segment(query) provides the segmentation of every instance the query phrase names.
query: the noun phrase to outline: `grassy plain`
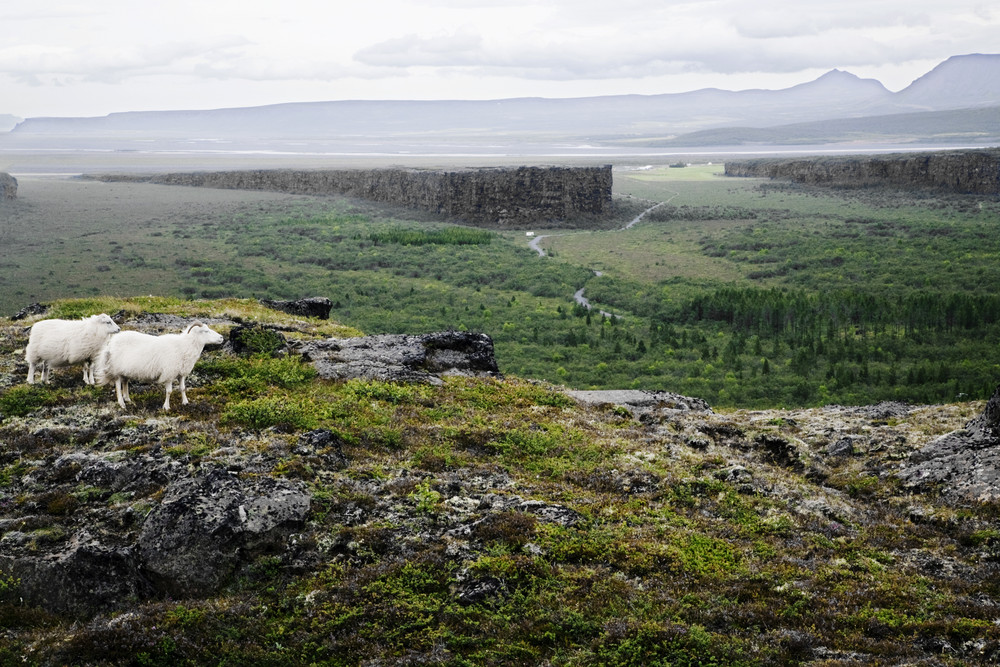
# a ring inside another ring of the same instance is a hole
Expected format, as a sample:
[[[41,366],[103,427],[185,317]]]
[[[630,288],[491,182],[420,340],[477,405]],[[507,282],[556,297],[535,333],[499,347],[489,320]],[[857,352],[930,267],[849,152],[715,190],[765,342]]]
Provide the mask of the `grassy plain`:
[[[994,289],[1000,282],[1000,205],[991,198],[873,191],[831,191],[721,176],[722,164],[683,167],[615,168],[616,214],[622,228],[643,209],[664,202],[626,231],[537,232],[550,256],[538,257],[523,230],[467,235],[454,225],[428,215],[337,198],[46,178],[22,178],[18,201],[0,208],[1,312],[11,314],[31,302],[71,297],[158,295],[190,299],[231,297],[286,298],[321,295],[334,301],[333,319],[368,333],[413,333],[451,328],[485,331],[494,338],[502,371],[581,388],[661,388],[701,397],[718,406],[857,404],[889,399],[925,402],[988,397],[1000,377],[1000,355],[994,343],[1000,333],[1000,303]],[[581,287],[595,309],[589,312],[572,299]]]

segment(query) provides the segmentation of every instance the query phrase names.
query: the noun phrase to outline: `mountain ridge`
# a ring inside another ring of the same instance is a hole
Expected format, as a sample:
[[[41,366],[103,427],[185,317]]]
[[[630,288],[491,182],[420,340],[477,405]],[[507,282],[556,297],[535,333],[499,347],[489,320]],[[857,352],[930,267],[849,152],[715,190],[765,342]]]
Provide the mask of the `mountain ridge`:
[[[754,89],[737,91],[709,88],[680,93],[562,98],[525,97],[489,100],[352,100],[281,103],[261,106],[195,110],[118,112],[98,117],[34,117],[18,123],[5,137],[15,143],[68,134],[77,139],[107,137],[126,142],[138,139],[261,140],[312,140],[342,142],[362,138],[385,140],[390,138],[421,142],[496,141],[509,144],[527,140],[553,143],[562,141],[639,142],[647,145],[696,132],[731,127],[769,128],[791,124],[920,112],[1000,107],[1000,54],[951,57],[898,93],[891,92],[875,79],[865,79],[836,68],[812,81],[779,90]]]

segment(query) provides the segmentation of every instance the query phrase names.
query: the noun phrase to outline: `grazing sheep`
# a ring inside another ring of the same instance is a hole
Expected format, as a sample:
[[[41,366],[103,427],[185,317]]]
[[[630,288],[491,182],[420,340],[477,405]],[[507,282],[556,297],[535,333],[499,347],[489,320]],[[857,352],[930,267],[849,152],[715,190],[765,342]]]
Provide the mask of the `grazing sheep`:
[[[195,322],[186,328],[183,333],[156,336],[134,331],[124,331],[114,336],[104,348],[97,364],[97,381],[103,385],[114,379],[118,403],[124,410],[126,401],[130,401],[128,380],[152,381],[164,384],[166,395],[163,410],[170,410],[170,397],[174,381],[179,380],[182,399],[182,404],[188,404],[184,379],[190,373],[201,354],[205,345],[222,343],[224,337],[201,322]]]
[[[36,322],[31,328],[28,345],[25,350],[25,359],[29,365],[27,382],[33,385],[36,365],[41,367],[41,382],[48,382],[50,369],[54,367],[67,366],[83,363],[83,379],[86,384],[95,384],[93,365],[100,352],[111,336],[121,330],[109,315],[103,313],[79,320],[46,319]]]

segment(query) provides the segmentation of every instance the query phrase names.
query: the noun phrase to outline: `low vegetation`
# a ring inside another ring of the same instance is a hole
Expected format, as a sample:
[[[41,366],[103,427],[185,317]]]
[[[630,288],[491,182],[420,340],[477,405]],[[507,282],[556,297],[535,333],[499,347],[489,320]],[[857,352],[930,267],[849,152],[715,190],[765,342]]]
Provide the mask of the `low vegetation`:
[[[68,543],[83,525],[93,532],[123,507],[139,518],[162,500],[162,486],[123,493],[79,480],[67,454],[105,455],[113,461],[172,459],[186,466],[187,474],[225,466],[246,478],[267,475],[302,482],[313,496],[308,520],[284,549],[248,561],[218,592],[181,599],[123,600],[117,608],[79,620],[56,615],[20,601],[18,579],[0,569],[0,664],[273,665],[437,664],[444,665],[598,665],[925,664],[987,664],[999,656],[996,503],[953,503],[936,494],[902,490],[891,472],[901,459],[935,435],[956,428],[983,409],[981,402],[898,411],[889,419],[824,409],[674,414],[641,420],[624,406],[584,408],[551,384],[513,377],[502,380],[451,378],[439,387],[356,380],[323,382],[297,355],[206,352],[190,381],[191,404],[164,419],[158,386],[134,387],[135,412],[120,415],[109,389],[82,386],[75,370],[58,371],[51,386],[24,388],[17,351],[26,339],[23,328],[0,320],[0,526],[0,540],[32,540],[41,548]],[[302,337],[324,336],[335,325],[259,311],[253,301],[116,300],[56,301],[55,312],[138,311],[154,303],[183,317],[262,316]],[[307,452],[296,445],[313,428],[332,431],[339,451]],[[832,455],[827,450],[845,435],[855,439],[854,454]],[[550,513],[518,509],[517,499],[529,499]]]
[[[10,313],[32,301],[101,293],[129,296],[142,289],[183,299],[231,297],[290,298],[321,294],[334,301],[332,319],[368,333],[418,333],[451,328],[484,331],[494,339],[502,372],[580,388],[661,388],[703,398],[716,406],[749,407],[862,404],[891,399],[925,403],[988,398],[999,376],[1000,300],[994,290],[1000,282],[1000,206],[994,198],[869,190],[845,192],[719,177],[722,165],[695,166],[621,171],[615,173],[616,214],[623,223],[655,202],[665,202],[627,231],[555,231],[540,242],[549,255],[543,258],[528,248],[525,233],[471,229],[335,198],[300,198],[282,207],[241,210],[228,216],[160,222],[156,227],[117,230],[113,241],[84,239],[73,248],[10,226],[14,250],[22,240],[35,251],[20,254],[2,302]],[[591,308],[575,303],[572,295],[582,288]]]

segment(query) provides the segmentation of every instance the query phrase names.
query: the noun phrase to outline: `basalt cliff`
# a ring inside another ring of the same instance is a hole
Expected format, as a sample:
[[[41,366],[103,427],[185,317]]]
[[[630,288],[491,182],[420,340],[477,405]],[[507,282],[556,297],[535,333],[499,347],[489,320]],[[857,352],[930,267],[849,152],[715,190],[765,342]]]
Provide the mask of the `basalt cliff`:
[[[94,177],[106,181],[137,180],[161,184],[234,189],[266,190],[305,194],[337,194],[427,211],[471,224],[500,228],[519,228],[543,224],[549,227],[577,226],[583,221],[605,218],[611,211],[612,166],[606,165],[601,167],[533,167],[464,169],[451,171],[395,168],[331,170],[299,170],[289,169],[170,173],[148,176],[106,174]]]
[[[965,194],[993,195],[1000,194],[1000,149],[993,149],[912,153],[804,158],[800,159],[770,158],[727,161],[725,165],[726,176],[759,177],[789,180],[806,184],[852,188],[887,187],[901,189],[935,190]]]

